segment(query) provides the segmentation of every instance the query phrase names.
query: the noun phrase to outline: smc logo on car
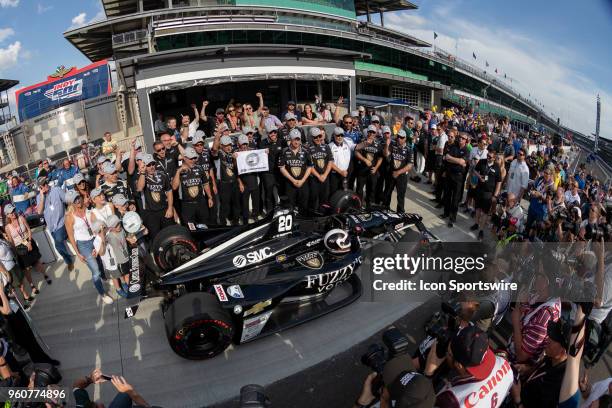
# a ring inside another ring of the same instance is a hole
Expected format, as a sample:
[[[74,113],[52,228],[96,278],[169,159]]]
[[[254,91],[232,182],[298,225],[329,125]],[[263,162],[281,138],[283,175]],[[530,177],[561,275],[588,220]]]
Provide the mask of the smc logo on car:
[[[241,268],[247,265],[259,262],[271,256],[272,255],[270,247],[266,247],[261,249],[247,253],[246,255],[238,255],[234,257],[232,261],[235,267]]]

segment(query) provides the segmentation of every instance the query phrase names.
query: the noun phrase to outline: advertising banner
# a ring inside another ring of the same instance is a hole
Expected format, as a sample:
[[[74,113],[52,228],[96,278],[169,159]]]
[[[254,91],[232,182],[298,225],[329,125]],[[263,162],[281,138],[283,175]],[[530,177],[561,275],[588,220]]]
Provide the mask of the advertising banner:
[[[17,106],[20,122],[40,115],[64,105],[87,99],[109,94],[111,90],[110,72],[106,59],[79,69],[75,67],[67,68],[60,66],[53,75],[48,76],[47,81],[21,89],[16,92]]]

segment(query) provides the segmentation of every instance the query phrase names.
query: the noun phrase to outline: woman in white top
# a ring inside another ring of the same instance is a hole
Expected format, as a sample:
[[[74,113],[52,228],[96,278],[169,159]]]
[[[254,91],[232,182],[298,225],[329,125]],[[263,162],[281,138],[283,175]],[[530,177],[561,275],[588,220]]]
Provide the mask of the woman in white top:
[[[113,300],[105,291],[102,281],[102,272],[103,268],[99,257],[94,247],[94,234],[91,227],[93,221],[91,212],[85,207],[82,197],[75,190],[71,190],[66,193],[65,200],[69,206],[69,210],[65,216],[65,225],[69,240],[80,260],[86,263],[91,272],[94,286],[106,304],[111,304]]]
[[[111,203],[106,201],[104,194],[100,188],[95,188],[90,193],[90,199],[92,202],[94,207],[90,210],[92,222],[96,220],[101,222],[106,223],[109,218],[114,214],[114,207]]]

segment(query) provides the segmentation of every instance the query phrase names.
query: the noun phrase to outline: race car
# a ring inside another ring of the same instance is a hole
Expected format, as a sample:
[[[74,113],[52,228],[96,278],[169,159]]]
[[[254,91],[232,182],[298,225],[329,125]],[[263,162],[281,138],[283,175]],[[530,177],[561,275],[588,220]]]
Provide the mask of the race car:
[[[163,296],[162,308],[168,341],[174,352],[187,359],[207,359],[223,352],[231,343],[240,344],[280,331],[326,314],[351,303],[361,296],[361,283],[355,272],[362,262],[362,251],[375,240],[397,241],[408,234],[416,241],[439,241],[423,226],[420,215],[399,213],[383,209],[366,212],[346,213],[315,216],[303,216],[288,208],[277,208],[262,220],[246,226],[210,228],[202,225],[174,226],[164,229],[154,238],[151,247],[157,270],[155,280],[148,283],[146,296]]]

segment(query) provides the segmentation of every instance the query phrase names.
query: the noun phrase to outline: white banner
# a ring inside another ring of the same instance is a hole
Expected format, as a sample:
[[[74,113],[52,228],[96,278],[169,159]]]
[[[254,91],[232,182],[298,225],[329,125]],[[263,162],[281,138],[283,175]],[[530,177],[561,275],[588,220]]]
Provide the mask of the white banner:
[[[247,173],[269,171],[268,162],[268,157],[265,149],[261,149],[259,150],[255,150],[241,151],[237,152],[236,161],[237,161],[238,173],[240,175]]]

